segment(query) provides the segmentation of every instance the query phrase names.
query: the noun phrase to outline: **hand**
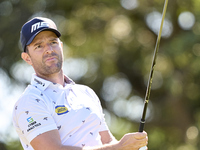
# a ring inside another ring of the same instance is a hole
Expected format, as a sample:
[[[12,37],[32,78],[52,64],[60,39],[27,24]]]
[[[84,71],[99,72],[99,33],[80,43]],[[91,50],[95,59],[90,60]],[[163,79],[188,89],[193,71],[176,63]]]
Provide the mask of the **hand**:
[[[118,145],[119,150],[140,150],[138,149],[147,145],[148,141],[147,133],[145,132],[136,132],[134,133],[129,133],[124,135],[119,142]],[[147,147],[146,148],[147,150]]]

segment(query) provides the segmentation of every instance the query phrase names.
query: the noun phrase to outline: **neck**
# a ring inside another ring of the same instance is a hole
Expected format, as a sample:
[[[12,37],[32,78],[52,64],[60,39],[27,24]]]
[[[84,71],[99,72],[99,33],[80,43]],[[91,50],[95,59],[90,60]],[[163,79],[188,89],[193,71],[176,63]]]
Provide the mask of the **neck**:
[[[64,88],[64,83],[65,85],[64,80],[64,74],[62,70],[61,70],[57,73],[56,73],[48,75],[43,75],[36,73],[37,76],[44,79],[53,82],[51,83],[56,83],[62,85]]]

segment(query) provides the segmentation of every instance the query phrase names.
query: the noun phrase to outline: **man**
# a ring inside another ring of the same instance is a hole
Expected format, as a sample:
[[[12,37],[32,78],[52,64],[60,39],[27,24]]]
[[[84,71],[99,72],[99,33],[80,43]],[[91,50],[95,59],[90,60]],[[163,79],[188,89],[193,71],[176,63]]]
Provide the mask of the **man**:
[[[13,112],[13,124],[19,136],[22,145],[25,150],[93,150],[130,150],[128,149],[137,150],[141,147],[146,146],[148,140],[146,132],[140,133],[130,133],[123,136],[121,140],[117,141],[110,132],[106,124],[99,99],[93,91],[93,90],[86,86],[75,84],[71,79],[64,75],[62,68],[63,58],[63,45],[59,38],[61,35],[53,21],[47,18],[35,17],[24,24],[21,30],[21,42],[23,51],[21,55],[22,59],[34,68],[35,73],[32,77],[31,84],[26,89],[15,105]]]

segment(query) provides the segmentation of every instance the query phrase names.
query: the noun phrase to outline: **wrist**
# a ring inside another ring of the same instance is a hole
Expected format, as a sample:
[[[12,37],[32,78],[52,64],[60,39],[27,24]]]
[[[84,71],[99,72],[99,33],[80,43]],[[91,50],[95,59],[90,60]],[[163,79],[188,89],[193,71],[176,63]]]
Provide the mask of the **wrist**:
[[[116,142],[112,144],[112,148],[110,149],[115,150],[120,150],[119,141],[116,141]]]

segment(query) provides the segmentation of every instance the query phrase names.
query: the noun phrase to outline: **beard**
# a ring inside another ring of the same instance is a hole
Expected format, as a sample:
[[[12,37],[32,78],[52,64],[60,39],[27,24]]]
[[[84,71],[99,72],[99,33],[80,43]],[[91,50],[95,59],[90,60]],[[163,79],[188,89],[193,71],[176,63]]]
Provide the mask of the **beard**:
[[[63,62],[63,58],[62,54],[59,55],[53,52],[50,54],[44,55],[42,61],[42,63],[38,64],[38,63],[34,65],[36,67],[34,67],[36,72],[41,75],[43,76],[47,76],[57,73],[61,70]],[[44,61],[49,57],[53,57],[58,58],[52,62],[49,62],[48,64]],[[56,61],[58,62],[55,62]]]

